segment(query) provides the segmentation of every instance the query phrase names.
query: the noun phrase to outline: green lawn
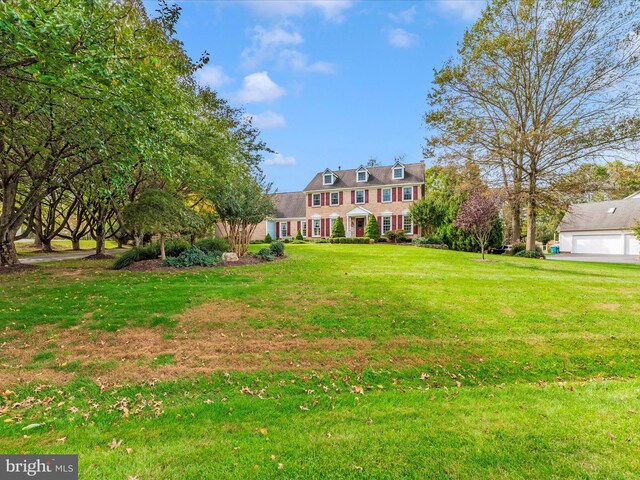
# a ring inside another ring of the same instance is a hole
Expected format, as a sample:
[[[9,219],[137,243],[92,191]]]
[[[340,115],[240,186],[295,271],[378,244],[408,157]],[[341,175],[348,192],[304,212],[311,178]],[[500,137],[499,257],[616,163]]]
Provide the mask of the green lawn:
[[[80,453],[81,478],[375,478],[637,478],[640,474],[640,380],[636,379],[640,357],[640,269],[632,265],[588,264],[491,257],[492,262],[478,262],[478,255],[391,245],[321,245],[287,245],[288,259],[258,266],[146,273],[107,270],[108,263],[82,260],[51,263],[13,275],[0,275],[0,393],[0,452],[32,452]],[[114,449],[109,446],[113,439],[123,442]]]

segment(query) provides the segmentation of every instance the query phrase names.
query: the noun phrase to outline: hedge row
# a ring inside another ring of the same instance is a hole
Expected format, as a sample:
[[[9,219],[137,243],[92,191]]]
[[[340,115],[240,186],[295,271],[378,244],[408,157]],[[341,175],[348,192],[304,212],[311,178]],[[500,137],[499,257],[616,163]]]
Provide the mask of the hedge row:
[[[329,239],[329,242],[335,244],[364,244],[375,243],[375,241],[371,239],[364,237],[337,237]]]

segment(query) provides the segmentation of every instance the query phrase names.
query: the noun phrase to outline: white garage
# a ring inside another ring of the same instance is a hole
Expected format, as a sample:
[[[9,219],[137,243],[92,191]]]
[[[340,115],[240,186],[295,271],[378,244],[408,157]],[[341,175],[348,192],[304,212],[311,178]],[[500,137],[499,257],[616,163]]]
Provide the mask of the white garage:
[[[564,253],[617,255],[640,255],[640,241],[631,230],[640,223],[640,192],[622,200],[577,204],[571,206],[558,227],[560,247],[560,251]]]

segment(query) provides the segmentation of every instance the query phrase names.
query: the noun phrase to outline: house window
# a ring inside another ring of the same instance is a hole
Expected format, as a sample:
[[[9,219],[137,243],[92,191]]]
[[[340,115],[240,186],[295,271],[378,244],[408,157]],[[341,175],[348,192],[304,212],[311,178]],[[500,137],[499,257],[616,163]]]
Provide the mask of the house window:
[[[367,172],[363,170],[357,172],[357,181],[360,182],[365,182],[366,180],[366,176]]]
[[[330,218],[330,229],[329,231],[330,235],[333,230],[334,225],[336,221],[336,218]]]
[[[321,220],[319,219],[314,219],[313,222],[313,237],[320,237],[321,235]]]
[[[357,190],[355,194],[355,199],[357,204],[360,204],[365,203],[365,191],[363,190]]]
[[[280,225],[280,237],[283,238],[288,236],[287,227],[287,223],[285,222],[281,222]]]
[[[302,221],[300,225],[301,227],[301,234],[303,237],[307,237],[307,225],[306,221]]]
[[[386,216],[382,217],[382,233],[383,235],[387,232],[391,230],[391,217],[389,216]]]
[[[313,194],[312,205],[315,207],[319,207],[321,204],[321,200],[320,193],[315,193]]]
[[[391,188],[384,188],[386,189],[382,189],[382,201],[383,203],[387,203],[392,201],[392,193]]]
[[[412,234],[413,232],[413,223],[412,219],[410,215],[404,215],[403,218],[403,230],[407,233]]]
[[[323,177],[323,181],[324,185],[329,185],[333,184],[333,174],[331,173],[325,173]]]
[[[409,201],[413,200],[413,187],[403,187],[403,201]]]
[[[339,193],[337,192],[331,192],[330,203],[330,205],[334,206],[339,204]]]
[[[404,177],[404,168],[402,167],[395,167],[393,170],[393,179],[403,179]]]

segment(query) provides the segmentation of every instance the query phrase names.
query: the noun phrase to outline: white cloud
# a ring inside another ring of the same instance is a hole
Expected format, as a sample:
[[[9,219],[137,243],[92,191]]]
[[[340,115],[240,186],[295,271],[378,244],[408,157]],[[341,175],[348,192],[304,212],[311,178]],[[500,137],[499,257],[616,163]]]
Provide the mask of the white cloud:
[[[286,123],[285,118],[281,115],[270,110],[264,112],[259,114],[248,114],[252,122],[252,125],[261,130],[285,127]]]
[[[487,4],[487,0],[438,0],[438,8],[442,11],[463,20],[475,20],[480,14],[482,10]]]
[[[390,31],[388,37],[389,44],[395,47],[400,48],[408,48],[418,43],[418,35],[412,34],[401,28],[395,28]]]
[[[242,86],[236,95],[237,100],[244,103],[272,102],[285,94],[285,90],[279,86],[271,79],[266,71],[251,74],[244,77]]]
[[[282,154],[276,153],[272,157],[265,160],[264,163],[265,166],[291,166],[296,165],[297,162],[294,156],[283,156]]]
[[[335,67],[330,63],[322,61],[310,63],[307,55],[295,50],[284,50],[280,52],[278,66],[281,68],[288,68],[296,72],[306,72],[331,74],[335,73]]]
[[[417,13],[417,8],[415,5],[410,8],[400,12],[396,14],[390,13],[389,18],[395,22],[400,23],[412,23],[414,18]]]
[[[280,27],[276,27],[270,30],[264,28],[256,25],[251,36],[252,42],[251,47],[245,48],[240,55],[246,68],[255,68],[276,56],[279,47],[300,45],[304,41],[302,36],[298,32],[292,31],[288,31]]]
[[[320,14],[324,19],[339,22],[344,20],[344,13],[352,6],[354,2],[350,0],[251,0],[246,3],[250,9],[259,15],[267,17],[300,17],[312,13]]]
[[[214,65],[206,65],[196,73],[196,77],[198,81],[202,84],[210,87],[214,89],[218,89],[226,84],[231,80],[223,71],[222,67]]]

